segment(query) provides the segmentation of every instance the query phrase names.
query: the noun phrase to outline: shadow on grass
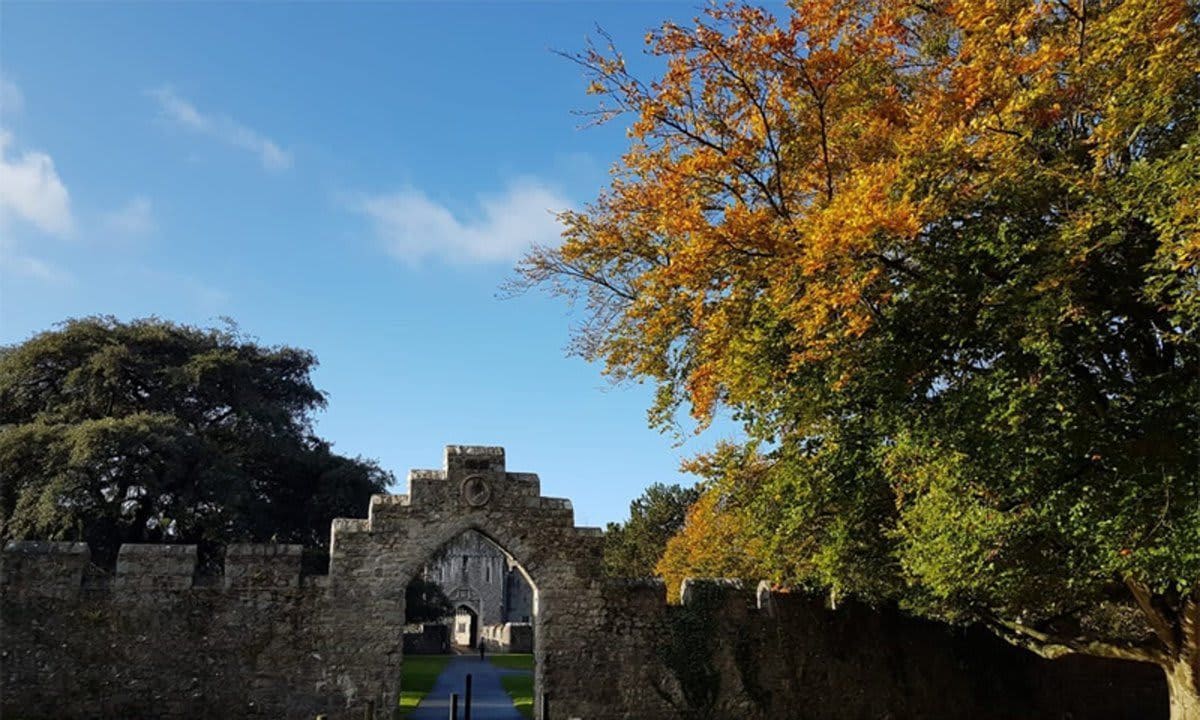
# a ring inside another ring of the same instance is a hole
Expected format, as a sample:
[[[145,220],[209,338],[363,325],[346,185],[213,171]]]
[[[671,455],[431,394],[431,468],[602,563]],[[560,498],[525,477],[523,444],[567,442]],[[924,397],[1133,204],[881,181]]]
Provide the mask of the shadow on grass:
[[[533,671],[534,663],[532,654],[500,654],[491,656],[490,660],[498,669],[515,672],[502,672],[500,679],[502,686],[512,699],[515,708],[526,718],[533,718]]]
[[[405,717],[414,709],[432,688],[436,680],[453,656],[449,655],[410,655],[404,657],[401,682],[400,709],[400,716]]]

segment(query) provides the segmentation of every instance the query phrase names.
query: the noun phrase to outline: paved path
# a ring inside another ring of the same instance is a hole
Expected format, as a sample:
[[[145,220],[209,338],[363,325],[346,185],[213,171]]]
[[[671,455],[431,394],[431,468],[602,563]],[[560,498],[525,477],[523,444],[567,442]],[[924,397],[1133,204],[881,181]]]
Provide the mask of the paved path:
[[[416,709],[408,715],[408,720],[449,720],[449,697],[451,693],[459,693],[459,718],[463,718],[465,683],[465,677],[469,672],[472,676],[472,720],[524,720],[501,685],[500,675],[511,671],[498,669],[489,661],[480,661],[477,655],[461,655],[451,659],[436,681],[432,689],[423,699]]]

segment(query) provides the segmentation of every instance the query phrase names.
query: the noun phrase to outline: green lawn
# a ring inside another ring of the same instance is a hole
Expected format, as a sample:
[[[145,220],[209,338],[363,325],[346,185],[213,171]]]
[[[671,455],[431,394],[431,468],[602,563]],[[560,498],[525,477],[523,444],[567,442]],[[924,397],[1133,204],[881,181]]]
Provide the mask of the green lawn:
[[[400,701],[401,717],[406,717],[409,712],[416,708],[423,697],[429,692],[437,678],[451,658],[451,655],[409,655],[404,658],[403,664]]]
[[[504,669],[512,669],[533,671],[534,665],[533,654],[489,654],[488,657],[496,667]]]
[[[491,662],[499,668],[529,671],[525,673],[502,674],[500,679],[505,691],[510,695],[517,710],[525,717],[532,718],[533,714],[533,669],[534,663],[532,654],[502,654],[490,656]]]

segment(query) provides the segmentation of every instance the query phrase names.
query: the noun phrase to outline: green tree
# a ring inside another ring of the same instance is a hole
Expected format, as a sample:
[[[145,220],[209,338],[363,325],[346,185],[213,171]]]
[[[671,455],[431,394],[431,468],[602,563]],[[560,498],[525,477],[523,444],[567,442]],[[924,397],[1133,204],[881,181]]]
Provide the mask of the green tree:
[[[604,563],[608,573],[615,576],[633,578],[652,577],[669,539],[683,528],[688,509],[699,497],[699,489],[656,483],[647,488],[642,495],[630,503],[630,518],[624,523],[608,523],[605,536]]]
[[[317,359],[309,352],[286,347],[263,347],[230,330],[202,329],[155,319],[122,322],[105,316],[70,320],[0,354],[0,534],[5,538],[85,540],[100,557],[110,560],[122,542],[198,542],[207,557],[218,544],[239,541],[275,541],[327,546],[332,517],[361,514],[371,494],[384,490],[392,477],[371,461],[342,457],[312,432],[311,415],[326,402],[309,378]]]
[[[739,514],[721,527],[745,534],[776,581],[899,602],[924,616],[985,623],[1006,638],[1049,657],[1082,653],[1154,663],[1166,672],[1174,717],[1200,719],[1200,63],[1200,32],[1195,3],[1179,0],[1093,2],[834,0],[795,3],[778,18],[753,6],[720,5],[689,27],[667,24],[647,40],[667,69],[651,83],[633,77],[617,51],[589,50],[578,58],[604,102],[600,119],[631,115],[630,144],[610,187],[582,211],[565,213],[564,243],[530,253],[519,267],[524,281],[583,298],[589,314],[576,348],[617,377],[648,378],[659,385],[652,418],[665,423],[685,404],[702,425],[724,404],[745,422],[756,472],[750,487],[737,478],[713,484],[703,518],[712,524],[726,506]],[[671,558],[700,557],[697,535]]]
[[[453,615],[455,609],[440,584],[419,575],[407,585],[405,597],[406,601],[405,618],[407,624],[414,624],[433,623]]]

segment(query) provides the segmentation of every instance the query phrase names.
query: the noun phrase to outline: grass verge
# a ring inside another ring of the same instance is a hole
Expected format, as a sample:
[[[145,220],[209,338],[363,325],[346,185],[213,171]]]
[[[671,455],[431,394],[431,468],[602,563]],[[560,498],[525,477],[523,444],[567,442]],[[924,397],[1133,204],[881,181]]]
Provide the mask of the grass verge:
[[[527,672],[501,674],[500,680],[503,687],[510,696],[516,709],[526,718],[533,718],[533,656],[529,654],[501,654],[491,656],[491,662],[498,668],[513,670],[522,670]]]
[[[431,690],[436,680],[452,656],[448,655],[409,655],[404,658],[402,673],[400,702],[400,716],[404,717],[416,707],[427,693]]]
[[[533,654],[491,654],[487,657],[497,668],[506,669],[533,671],[534,665]]]

